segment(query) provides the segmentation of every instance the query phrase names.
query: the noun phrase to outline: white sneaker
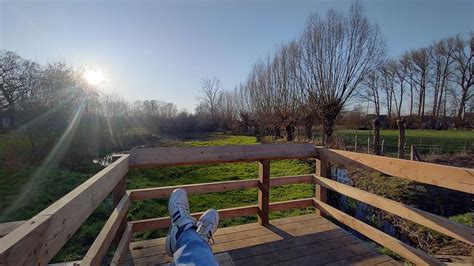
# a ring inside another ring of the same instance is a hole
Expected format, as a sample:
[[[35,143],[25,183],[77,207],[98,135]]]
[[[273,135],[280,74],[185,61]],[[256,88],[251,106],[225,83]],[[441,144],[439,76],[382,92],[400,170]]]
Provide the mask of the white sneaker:
[[[219,216],[218,212],[214,209],[210,209],[203,213],[202,215],[199,219],[197,223],[198,227],[196,231],[200,234],[200,236],[210,244],[214,244],[214,241],[213,236],[216,231],[218,227],[219,221]]]
[[[183,189],[175,189],[172,193],[169,200],[168,205],[169,214],[171,219],[171,225],[170,225],[166,240],[165,247],[166,252],[169,256],[173,256],[174,252],[176,251],[177,237],[179,230],[184,231],[191,227],[196,225],[196,219],[190,216],[188,199],[186,191]]]

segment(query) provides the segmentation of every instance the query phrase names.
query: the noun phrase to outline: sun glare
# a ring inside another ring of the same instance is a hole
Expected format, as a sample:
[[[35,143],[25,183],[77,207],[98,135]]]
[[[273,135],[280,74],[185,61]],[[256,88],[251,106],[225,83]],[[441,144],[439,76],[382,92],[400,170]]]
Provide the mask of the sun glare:
[[[84,77],[87,81],[89,83],[92,85],[98,85],[104,82],[105,80],[104,76],[103,75],[100,71],[96,70],[88,70],[84,73]]]

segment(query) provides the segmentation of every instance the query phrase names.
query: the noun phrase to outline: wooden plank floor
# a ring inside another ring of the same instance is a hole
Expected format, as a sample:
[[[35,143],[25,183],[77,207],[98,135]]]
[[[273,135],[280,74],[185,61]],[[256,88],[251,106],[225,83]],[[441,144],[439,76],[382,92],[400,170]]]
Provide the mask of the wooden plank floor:
[[[211,247],[221,265],[266,265],[270,264],[281,265],[382,265],[398,265],[398,263],[388,256],[378,253],[374,247],[350,234],[326,219],[312,214],[272,220],[267,228],[255,223],[218,229],[214,238],[216,243]],[[130,243],[130,252],[123,264],[127,265],[156,265],[169,263],[172,259],[166,255],[164,248],[165,237],[157,239],[149,240]]]

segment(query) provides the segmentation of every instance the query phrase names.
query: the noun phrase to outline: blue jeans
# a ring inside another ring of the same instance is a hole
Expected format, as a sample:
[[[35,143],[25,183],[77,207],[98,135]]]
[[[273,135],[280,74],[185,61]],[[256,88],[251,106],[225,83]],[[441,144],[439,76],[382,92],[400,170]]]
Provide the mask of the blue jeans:
[[[192,227],[180,233],[182,234],[178,237],[177,246],[178,248],[174,254],[174,265],[195,265],[199,266],[204,265],[218,265],[218,264],[209,245],[195,230],[196,229]]]

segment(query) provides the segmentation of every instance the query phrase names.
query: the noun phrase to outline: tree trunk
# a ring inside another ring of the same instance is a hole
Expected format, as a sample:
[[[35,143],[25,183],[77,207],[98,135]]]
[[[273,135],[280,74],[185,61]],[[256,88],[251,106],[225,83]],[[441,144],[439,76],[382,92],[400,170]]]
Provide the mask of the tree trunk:
[[[286,126],[285,129],[287,133],[287,141],[293,141],[294,139],[294,127],[290,124]]]
[[[374,133],[373,139],[374,145],[374,154],[377,155],[381,155],[380,135],[380,122],[378,118],[377,118],[372,121]]]
[[[312,129],[313,123],[309,120],[305,122],[305,129],[306,137],[309,139],[307,140],[312,140],[313,136],[312,133]]]
[[[8,109],[8,113],[10,125],[9,124],[10,129],[14,129],[15,127],[15,106],[13,105],[9,105]]]
[[[401,119],[397,119],[397,125],[399,130],[398,147],[398,158],[403,159],[405,155],[405,140],[406,142],[405,135],[405,122],[403,116]]]
[[[462,126],[464,121],[464,112],[467,99],[467,89],[463,89],[461,97],[461,100],[459,106],[457,117],[457,120],[458,126]]]
[[[324,143],[325,147],[331,148],[333,145],[333,132],[334,122],[336,121],[332,120],[324,119],[323,122],[323,123]]]

